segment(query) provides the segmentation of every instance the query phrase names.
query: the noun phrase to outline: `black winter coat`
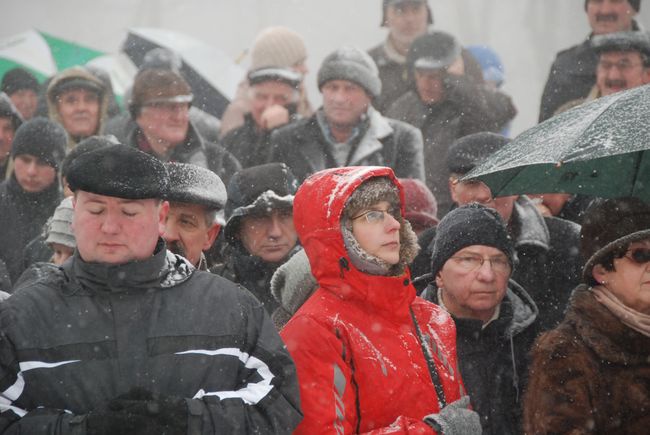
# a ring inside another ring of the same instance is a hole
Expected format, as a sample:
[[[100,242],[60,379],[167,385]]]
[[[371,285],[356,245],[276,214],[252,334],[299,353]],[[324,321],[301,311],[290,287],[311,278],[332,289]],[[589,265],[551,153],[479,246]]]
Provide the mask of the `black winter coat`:
[[[484,435],[505,435],[522,433],[523,417],[523,394],[526,382],[529,359],[528,354],[538,333],[536,321],[537,307],[526,291],[511,279],[506,295],[501,303],[499,317],[483,328],[483,321],[452,316],[456,325],[457,337],[457,349],[461,374],[472,403],[473,409],[479,413]],[[434,303],[439,304],[437,289],[434,285],[430,285],[421,296]]]
[[[270,137],[271,131],[258,132],[255,122],[249,112],[244,117],[244,124],[241,126],[227,133],[221,141],[221,145],[236,158],[242,166],[242,169],[267,163],[270,161],[271,153]]]
[[[385,116],[406,122],[421,130],[423,137],[423,150],[426,184],[433,193],[437,201],[439,218],[442,218],[450,209],[452,204],[448,184],[450,174],[447,163],[447,155],[450,145],[457,139],[469,134],[485,131],[499,132],[507,122],[514,118],[516,110],[510,98],[505,94],[490,89],[483,85],[477,84],[464,76],[449,76],[444,81],[446,96],[445,100],[431,105],[424,104],[415,91],[408,92],[391,105]]]
[[[24,269],[23,255],[26,245],[41,232],[47,220],[54,212],[62,198],[58,183],[54,182],[42,192],[32,193],[24,191],[16,179],[14,174],[8,179],[0,184],[0,258],[6,265],[11,281],[15,282]]]
[[[424,181],[422,136],[419,130],[412,126],[403,122],[381,116],[375,110],[363,131],[354,141],[346,166],[387,166],[393,169],[398,178],[416,178]],[[286,163],[300,183],[310,175],[321,170],[338,166],[333,156],[332,146],[325,137],[315,115],[275,130],[271,137],[272,150],[271,161]],[[378,133],[366,140],[365,133],[371,127]]]
[[[185,399],[189,410],[188,433],[290,433],[301,419],[296,372],[292,361],[263,307],[246,291],[226,280],[209,273],[197,271],[183,258],[170,253],[160,240],[155,255],[146,260],[118,265],[84,262],[77,253],[62,266],[16,291],[0,308],[0,395],[3,405],[0,417],[0,433],[59,434],[76,430],[85,434],[81,416],[106,406],[107,402],[137,387],[153,392]]]

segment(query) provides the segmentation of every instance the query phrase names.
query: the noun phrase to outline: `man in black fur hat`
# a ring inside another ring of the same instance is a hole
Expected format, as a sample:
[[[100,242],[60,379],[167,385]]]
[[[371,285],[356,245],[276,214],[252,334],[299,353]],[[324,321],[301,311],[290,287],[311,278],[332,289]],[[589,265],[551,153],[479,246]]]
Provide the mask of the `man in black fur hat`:
[[[23,433],[138,434],[291,433],[301,418],[295,367],[263,307],[247,291],[220,277],[196,270],[185,258],[169,252],[160,236],[169,206],[163,199],[168,192],[169,176],[164,164],[152,156],[120,143],[85,153],[72,160],[67,179],[74,194],[73,228],[77,244],[76,252],[60,268],[49,269],[43,277],[23,287],[0,306],[0,433]]]

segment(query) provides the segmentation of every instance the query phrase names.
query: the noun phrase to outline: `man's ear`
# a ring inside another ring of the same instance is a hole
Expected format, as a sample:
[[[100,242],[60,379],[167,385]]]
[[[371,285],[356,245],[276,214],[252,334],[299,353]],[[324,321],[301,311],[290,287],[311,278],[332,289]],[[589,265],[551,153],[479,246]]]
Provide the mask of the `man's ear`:
[[[444,288],[444,281],[442,277],[440,272],[439,271],[436,275],[435,279],[436,287],[440,289],[440,288]]]
[[[202,251],[205,251],[209,249],[214,243],[221,229],[221,225],[217,224],[219,223],[215,223],[208,229],[207,233],[207,237],[202,247]]]
[[[169,209],[170,205],[168,201],[162,201],[159,207],[158,214],[159,212],[159,223],[158,221],[159,229],[159,235],[161,236],[164,234],[165,230],[167,217],[169,212]]]
[[[453,176],[450,176],[448,180],[448,186],[451,198],[454,203],[458,204],[458,201],[455,189],[459,182],[457,178]]]

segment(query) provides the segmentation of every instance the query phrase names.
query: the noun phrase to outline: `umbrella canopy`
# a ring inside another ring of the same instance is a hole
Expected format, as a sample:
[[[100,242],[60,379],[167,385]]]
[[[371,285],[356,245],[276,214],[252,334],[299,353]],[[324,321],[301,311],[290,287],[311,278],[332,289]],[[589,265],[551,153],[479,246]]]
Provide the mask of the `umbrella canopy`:
[[[650,202],[650,154],[646,150],[650,149],[650,84],[594,100],[555,116],[525,131],[468,173],[463,179],[479,179],[488,185],[495,196],[531,193],[549,193],[553,192],[580,193],[603,197],[635,196]]]
[[[152,28],[134,28],[129,30],[127,38],[122,48],[136,66],[140,67],[146,53],[151,49],[161,47],[169,49],[179,54],[183,61],[181,72],[192,88],[195,97],[194,104],[203,110],[219,118],[235,95],[238,84],[245,75],[245,71],[222,51],[201,41],[184,34],[168,30]]]
[[[59,71],[75,65],[81,65],[104,54],[104,53],[76,43],[59,38],[37,30],[31,30],[26,32],[10,36],[0,40],[0,77],[4,76],[7,71],[16,67],[22,67],[31,71],[41,82]]]

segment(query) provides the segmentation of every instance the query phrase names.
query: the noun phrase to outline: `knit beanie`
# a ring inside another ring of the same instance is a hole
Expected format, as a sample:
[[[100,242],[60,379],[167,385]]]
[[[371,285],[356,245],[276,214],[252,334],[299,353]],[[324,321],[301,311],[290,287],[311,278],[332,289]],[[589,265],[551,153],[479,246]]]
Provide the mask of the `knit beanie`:
[[[133,119],[137,118],[140,109],[146,104],[161,103],[190,103],[193,99],[191,87],[181,75],[171,70],[155,69],[148,69],[142,71],[137,74],[133,85],[131,99],[129,103],[129,110]]]
[[[355,83],[365,89],[371,97],[376,98],[380,95],[382,85],[379,76],[378,69],[373,59],[364,51],[358,48],[351,46],[345,46],[330,54],[324,59],[318,72],[317,81],[319,89],[327,82],[333,80],[346,80]]]
[[[380,258],[372,255],[362,248],[352,233],[352,219],[360,213],[381,201],[388,201],[392,207],[400,208],[399,188],[388,177],[374,177],[361,184],[353,193],[347,201],[341,217],[341,229],[345,246],[353,265],[362,272],[374,275],[387,275],[394,276],[402,273],[407,265],[411,263],[417,254],[419,249],[417,242],[417,237],[411,228],[410,224],[400,216],[398,220],[400,224],[400,260],[398,264],[393,265]]]
[[[637,12],[639,13],[641,0],[627,0],[631,7]],[[585,1],[584,7],[586,11],[588,6],[589,0],[585,0]]]
[[[428,15],[428,23],[429,25],[433,24],[433,18],[431,9],[426,0],[382,0],[382,20],[380,26],[382,27],[386,27],[386,10],[389,5],[393,5],[405,2],[407,1],[424,3],[426,4]]]
[[[38,117],[22,124],[16,132],[12,146],[11,154],[14,158],[19,155],[28,154],[42,159],[51,166],[58,169],[65,156],[65,150],[67,142],[67,134],[61,125],[46,118]]]
[[[632,242],[650,238],[650,206],[638,198],[626,197],[628,198],[604,199],[596,199],[592,202],[584,213],[580,236],[580,247],[582,256],[586,261],[583,271],[583,279],[585,283],[592,283],[592,268],[598,264],[610,253],[624,250]]]
[[[506,255],[513,270],[516,262],[515,257],[514,244],[501,217],[495,210],[476,203],[472,203],[453,210],[443,217],[436,229],[436,235],[433,246],[431,272],[433,276],[437,275],[449,258],[465,247],[476,245],[490,246],[498,249]]]
[[[76,241],[71,227],[73,215],[72,197],[65,197],[55,210],[53,215],[47,223],[47,237],[45,241],[47,244],[54,243],[63,245],[73,249],[76,248]]]
[[[149,69],[161,69],[174,71],[175,73],[180,74],[183,62],[181,57],[173,50],[163,47],[157,47],[150,50],[146,53],[140,66],[138,71],[143,71]]]
[[[11,95],[19,90],[30,89],[37,93],[40,91],[40,86],[37,80],[30,72],[23,68],[18,67],[10,70],[5,73],[2,79],[1,90],[8,95]]]
[[[250,70],[255,70],[267,67],[280,67],[289,68],[305,61],[307,57],[307,50],[303,39],[299,34],[292,30],[285,27],[268,27],[258,34],[253,44],[251,51],[251,61]]]

